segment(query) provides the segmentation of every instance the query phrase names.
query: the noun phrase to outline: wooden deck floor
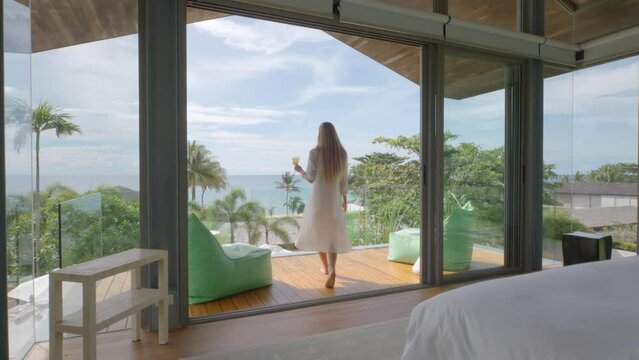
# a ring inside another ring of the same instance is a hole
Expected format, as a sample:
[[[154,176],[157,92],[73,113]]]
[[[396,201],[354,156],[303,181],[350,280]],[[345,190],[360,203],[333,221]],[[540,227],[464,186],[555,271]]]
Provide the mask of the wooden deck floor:
[[[353,300],[345,303],[331,304],[273,314],[208,323],[172,331],[170,344],[166,347],[159,347],[154,332],[145,331],[142,342],[130,344],[130,333],[118,331],[130,327],[130,320],[126,319],[110,326],[107,333],[100,336],[98,350],[103,355],[115,351],[121,359],[153,358],[172,359],[181,356],[192,356],[207,351],[217,352],[240,349],[246,343],[234,334],[254,330],[261,334],[255,338],[273,341],[283,338],[306,335],[317,332],[362,325],[409,315],[412,307],[420,301],[451,287],[429,288],[368,299]],[[273,259],[273,286],[243,293],[217,301],[190,306],[189,310],[190,316],[201,316],[240,309],[312,299],[418,283],[420,278],[412,272],[411,265],[386,261],[387,248],[357,250],[338,258],[338,281],[334,290],[323,288],[325,277],[319,270],[319,260],[316,255],[282,257]],[[96,288],[98,299],[104,299],[130,288],[130,274],[127,272],[102,280]],[[471,269],[503,265],[503,254],[475,247]],[[81,359],[81,339],[73,337],[65,341],[65,359]],[[48,342],[35,344],[28,360],[48,359]],[[328,323],[316,314],[326,312],[319,309],[330,309],[340,315],[331,318]],[[308,321],[288,314],[307,314],[318,326],[298,326]],[[253,319],[263,319],[263,326],[256,326]],[[227,324],[237,324],[237,328],[230,330]],[[273,327],[270,332],[265,326]]]
[[[387,248],[373,248],[371,249],[356,250],[338,257],[338,279],[334,289],[325,289],[324,284],[326,276],[319,271],[320,263],[317,255],[304,255],[272,258],[273,278],[273,285],[265,288],[249,291],[211,302],[189,306],[189,316],[196,317],[218,314],[224,312],[311,300],[415,284],[419,284],[419,276],[413,273],[411,265],[387,261]],[[503,254],[492,251],[477,249],[473,252],[473,268],[482,268],[494,266],[501,266],[503,262]]]

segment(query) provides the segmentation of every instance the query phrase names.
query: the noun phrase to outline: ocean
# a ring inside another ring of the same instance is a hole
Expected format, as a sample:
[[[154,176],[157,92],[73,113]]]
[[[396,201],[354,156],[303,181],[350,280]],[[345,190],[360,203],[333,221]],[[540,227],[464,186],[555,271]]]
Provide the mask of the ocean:
[[[275,214],[285,214],[285,209],[283,205],[286,200],[286,191],[275,188],[275,182],[281,180],[281,175],[229,175],[227,189],[217,192],[213,190],[207,190],[204,194],[204,203],[209,204],[224,197],[231,188],[243,188],[248,200],[256,201],[266,208],[275,207]],[[71,188],[80,194],[100,186],[122,186],[139,192],[139,177],[135,175],[128,175],[114,176],[108,175],[86,176],[41,176],[41,190],[55,183],[60,183]],[[29,194],[32,190],[31,176],[23,175],[7,175],[7,194]],[[300,196],[304,203],[307,199],[311,185],[299,176],[295,176],[299,181],[300,192],[293,193],[289,196]],[[202,191],[198,188],[196,192],[196,201],[201,204],[202,196]],[[190,191],[186,190],[191,197]]]

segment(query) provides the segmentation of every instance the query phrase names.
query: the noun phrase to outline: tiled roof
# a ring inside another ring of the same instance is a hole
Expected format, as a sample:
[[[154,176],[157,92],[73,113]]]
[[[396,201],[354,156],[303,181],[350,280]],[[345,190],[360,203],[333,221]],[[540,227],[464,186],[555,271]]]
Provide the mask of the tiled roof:
[[[596,228],[607,226],[625,224],[637,224],[637,207],[625,206],[623,207],[611,207],[595,208],[573,209],[572,214],[573,216],[586,226]]]
[[[637,183],[569,183],[555,190],[555,193],[574,194],[603,195],[637,196],[639,187]]]

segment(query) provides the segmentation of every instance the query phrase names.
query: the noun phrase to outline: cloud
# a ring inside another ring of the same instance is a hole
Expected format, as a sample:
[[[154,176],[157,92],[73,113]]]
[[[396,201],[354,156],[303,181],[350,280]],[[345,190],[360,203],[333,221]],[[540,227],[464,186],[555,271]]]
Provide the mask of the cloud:
[[[277,110],[265,108],[235,107],[211,106],[204,106],[190,102],[187,107],[189,125],[217,125],[240,126],[247,126],[279,122],[283,119],[293,116],[298,116],[302,113],[298,111],[293,111]]]
[[[384,91],[384,89],[380,87],[358,86],[332,85],[333,84],[312,84],[299,93],[297,101],[287,106],[299,106],[320,97],[328,95],[360,95],[380,93]]]
[[[133,102],[138,100],[139,92],[138,88],[139,74],[137,35],[132,35],[123,37],[105,40],[32,54],[33,100],[34,104],[47,100],[61,107],[111,111],[130,111],[130,106],[124,104]]]
[[[101,144],[97,145],[49,146],[41,150],[41,159],[42,173],[48,175],[56,174],[75,175],[83,175],[112,174],[116,173],[123,174],[136,174],[139,170],[138,168],[139,158],[137,149],[133,151],[122,146],[111,144]]]
[[[282,51],[298,43],[316,43],[328,40],[330,36],[321,31],[295,26],[265,21],[241,21],[236,18],[221,18],[200,22],[193,25],[196,29],[218,38],[222,39],[225,44],[240,49],[251,52],[256,52],[271,55]]]
[[[5,86],[4,90],[5,92],[5,96],[9,98],[19,98],[23,99],[27,97],[28,93],[15,87],[9,86]]]
[[[609,106],[609,114],[614,118],[615,110],[619,105],[636,103],[639,90],[639,64],[636,58],[634,61],[626,62],[621,64],[617,63],[606,64],[561,75],[545,80],[544,95],[544,114],[549,115],[565,115],[582,114],[587,115],[602,109],[602,106]]]
[[[262,133],[244,131],[210,130],[206,131],[201,129],[189,127],[188,136],[190,140],[195,140],[209,148],[229,174],[245,174],[249,175],[258,174],[277,174],[283,171],[291,170],[290,160],[292,156],[298,156],[305,157],[313,143],[315,134],[301,134],[297,139],[281,135],[269,135]]]

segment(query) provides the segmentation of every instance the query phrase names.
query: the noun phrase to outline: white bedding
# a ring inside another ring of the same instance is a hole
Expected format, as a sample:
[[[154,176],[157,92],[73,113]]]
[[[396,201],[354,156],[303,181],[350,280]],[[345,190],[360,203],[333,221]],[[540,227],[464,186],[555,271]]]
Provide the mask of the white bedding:
[[[583,264],[484,282],[449,291],[419,304],[412,313],[402,360],[478,359],[502,360],[525,359],[590,360],[639,359],[639,256],[621,259]]]

